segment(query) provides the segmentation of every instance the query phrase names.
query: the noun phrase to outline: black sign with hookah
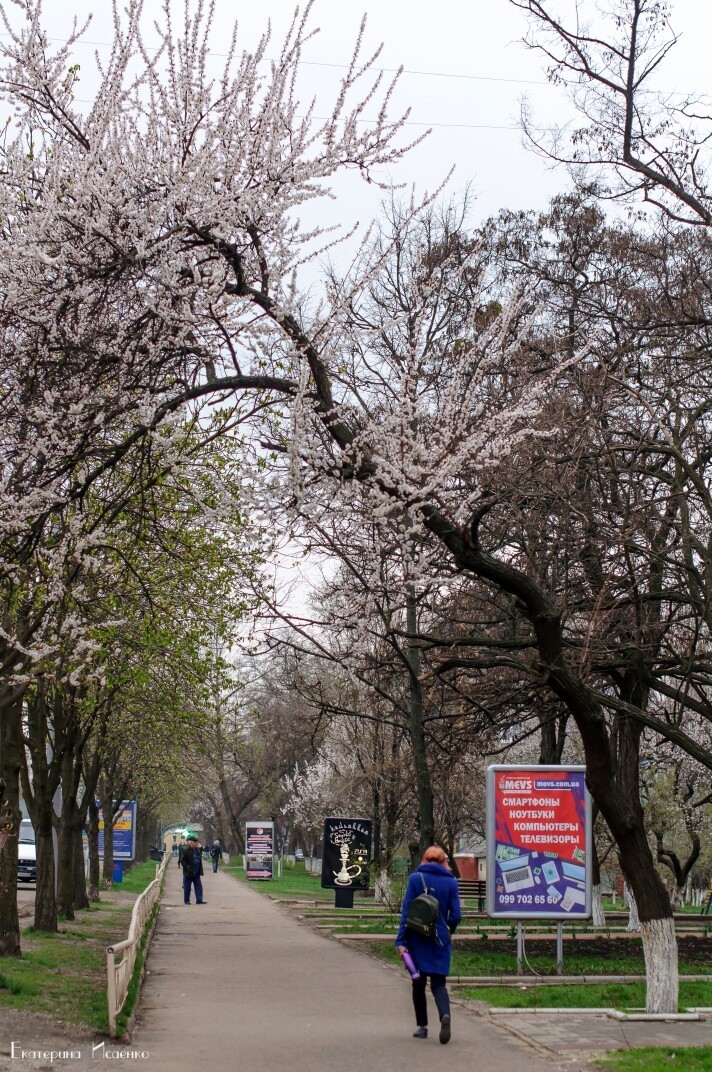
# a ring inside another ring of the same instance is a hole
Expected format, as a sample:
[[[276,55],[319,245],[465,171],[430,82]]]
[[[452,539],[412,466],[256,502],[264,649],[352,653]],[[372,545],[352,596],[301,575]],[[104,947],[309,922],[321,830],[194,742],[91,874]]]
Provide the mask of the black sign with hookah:
[[[339,890],[367,889],[369,884],[369,869],[372,835],[372,822],[369,818],[325,818],[324,827],[321,887]]]

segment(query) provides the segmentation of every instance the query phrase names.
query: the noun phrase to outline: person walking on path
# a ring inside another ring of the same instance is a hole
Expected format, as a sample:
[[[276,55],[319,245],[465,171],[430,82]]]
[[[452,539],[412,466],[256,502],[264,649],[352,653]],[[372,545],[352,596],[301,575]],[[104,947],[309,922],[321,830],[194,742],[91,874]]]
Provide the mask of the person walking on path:
[[[202,849],[195,834],[187,837],[187,843],[181,857],[181,864],[183,871],[183,882],[184,902],[187,906],[190,902],[191,885],[195,887],[196,904],[204,904],[202,883],[201,878],[204,874],[202,858]]]
[[[223,850],[219,840],[215,840],[210,850],[210,855],[212,859],[212,863],[213,873],[217,873],[220,860],[221,860]]]
[[[451,1040],[451,1017],[446,978],[450,971],[451,949],[451,936],[462,919],[458,885],[450,870],[446,854],[440,846],[430,846],[424,853],[421,865],[410,875],[403,903],[400,924],[395,942],[399,954],[408,951],[421,975],[412,981],[412,995],[417,1028],[413,1038],[428,1038],[428,1020],[426,996],[427,977],[431,979],[431,988],[440,1019],[439,1041],[444,1045]],[[439,908],[435,937],[431,938],[420,935],[407,928],[408,911],[414,899],[427,892],[438,900]]]

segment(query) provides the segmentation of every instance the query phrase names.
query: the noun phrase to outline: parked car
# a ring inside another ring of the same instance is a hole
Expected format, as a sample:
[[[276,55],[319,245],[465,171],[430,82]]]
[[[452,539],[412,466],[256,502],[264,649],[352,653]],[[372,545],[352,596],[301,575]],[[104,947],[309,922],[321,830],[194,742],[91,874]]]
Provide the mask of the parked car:
[[[36,882],[36,850],[35,835],[32,823],[28,820],[21,820],[18,844],[18,882]]]
[[[304,858],[304,853],[302,849],[298,847],[295,851],[294,856],[295,856],[295,860],[303,860]]]

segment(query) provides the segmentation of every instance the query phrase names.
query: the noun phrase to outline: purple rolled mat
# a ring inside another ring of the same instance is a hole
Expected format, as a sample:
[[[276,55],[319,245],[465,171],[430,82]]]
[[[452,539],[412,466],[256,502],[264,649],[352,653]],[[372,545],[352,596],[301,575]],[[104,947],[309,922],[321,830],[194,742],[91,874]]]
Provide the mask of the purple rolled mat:
[[[420,977],[420,973],[415,964],[409,952],[406,950],[400,954],[406,969],[414,981]]]

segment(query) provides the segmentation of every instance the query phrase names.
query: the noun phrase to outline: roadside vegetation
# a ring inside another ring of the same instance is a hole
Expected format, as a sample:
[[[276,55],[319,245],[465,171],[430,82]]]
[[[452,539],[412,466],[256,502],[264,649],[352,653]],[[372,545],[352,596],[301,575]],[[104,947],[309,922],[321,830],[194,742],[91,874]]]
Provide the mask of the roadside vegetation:
[[[682,1050],[668,1047],[650,1047],[611,1053],[597,1062],[599,1066],[611,1072],[668,1072],[672,1069],[680,1069],[684,1068],[685,1072],[712,1072],[712,1047],[687,1047]]]
[[[23,957],[4,959],[0,973],[0,1009],[7,1007],[45,1015],[66,1022],[106,1032],[108,1025],[106,990],[106,947],[127,936],[134,899],[124,895],[141,893],[155,877],[155,863],[146,862],[132,868],[121,885],[116,887],[110,897],[92,905],[71,921],[60,920],[58,932],[40,932],[29,926],[23,932]]]
[[[564,985],[560,986],[550,985],[543,986],[529,981],[514,986],[457,989],[458,997],[484,1002],[491,1006],[527,1009],[550,1008],[612,1008],[626,1011],[645,1008],[645,982],[626,984],[615,983]],[[680,986],[680,1012],[690,1008],[707,1007],[712,1003],[712,983],[682,982]]]

